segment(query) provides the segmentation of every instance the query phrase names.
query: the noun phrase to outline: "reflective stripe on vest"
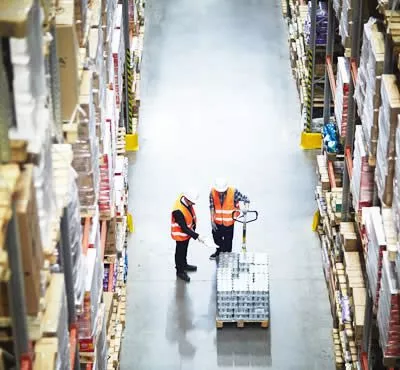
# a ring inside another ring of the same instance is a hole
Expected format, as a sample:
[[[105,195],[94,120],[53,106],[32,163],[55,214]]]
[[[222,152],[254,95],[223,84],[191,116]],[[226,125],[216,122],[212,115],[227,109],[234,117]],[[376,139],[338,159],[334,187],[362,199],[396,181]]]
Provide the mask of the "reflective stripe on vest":
[[[182,196],[181,194],[178,198],[174,205],[172,212],[177,210],[181,211],[184,216],[186,224],[187,224],[188,228],[192,229],[196,222],[196,217],[194,209],[191,205],[190,207],[191,213],[185,205],[181,202]],[[171,236],[173,240],[180,241],[184,241],[190,239],[190,236],[183,232],[183,231],[177,222],[172,214],[171,221]],[[192,215],[193,212],[193,217]]]
[[[214,222],[219,225],[230,226],[234,224],[234,221],[232,217],[232,213],[237,210],[234,203],[234,188],[228,188],[225,198],[222,205],[221,205],[219,193],[214,189],[212,189],[212,193],[214,204],[215,213],[214,218]]]

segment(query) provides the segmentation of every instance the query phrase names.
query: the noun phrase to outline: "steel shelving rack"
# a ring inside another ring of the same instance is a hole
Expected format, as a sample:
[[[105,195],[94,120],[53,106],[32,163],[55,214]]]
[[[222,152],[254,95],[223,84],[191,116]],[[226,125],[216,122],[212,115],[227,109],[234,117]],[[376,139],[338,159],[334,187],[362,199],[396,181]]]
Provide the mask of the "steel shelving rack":
[[[317,85],[323,83],[326,85],[326,81],[322,78],[318,79],[315,75],[316,55],[318,49],[316,43],[317,15],[318,0],[310,0],[311,5],[310,18],[311,23],[310,36],[310,40],[308,45],[306,45],[307,72],[306,91],[306,103],[304,119],[304,130],[301,136],[301,147],[304,149],[317,149],[321,148],[320,133],[313,131],[313,119],[316,118],[314,113],[315,105],[314,107],[315,89]]]
[[[367,0],[352,0],[353,9],[352,16],[351,44],[349,61],[350,67],[350,71],[347,128],[344,145],[344,156],[345,164],[343,173],[342,192],[342,221],[350,221],[352,216],[351,213],[351,199],[350,182],[352,177],[354,140],[356,121],[356,103],[354,98],[354,94],[358,71],[361,46],[361,39],[363,23],[363,13],[364,7],[369,4]],[[365,311],[365,321],[362,345],[359,352],[359,359],[363,370],[375,369],[374,370],[384,369],[381,359],[382,355],[377,338],[379,335],[373,313],[373,302],[369,292],[368,279],[365,279],[367,293]],[[331,105],[331,99],[335,97],[336,84],[332,66],[335,31],[335,17],[333,7],[333,0],[327,0],[328,6],[328,34],[326,50],[326,63],[325,82],[324,105],[324,123],[329,122]],[[390,35],[386,35],[385,44],[385,54],[384,73],[393,73],[393,61],[392,50],[390,46]],[[376,184],[375,186],[373,205],[379,205],[379,200],[377,194]],[[398,8],[398,0],[393,5],[393,10]],[[336,186],[335,182],[331,186]]]
[[[8,54],[3,50],[9,48],[9,39],[13,37],[20,38],[24,37],[23,26],[30,8],[43,6],[45,11],[45,28],[49,37],[46,43],[47,47],[44,56],[45,77],[49,93],[47,103],[51,116],[52,130],[52,139],[54,143],[64,143],[63,123],[61,119],[61,107],[59,63],[57,55],[57,50],[55,17],[56,11],[49,5],[50,1],[30,0],[21,0],[21,3],[6,0],[0,7],[0,11],[13,7],[17,9],[24,5],[24,12],[14,12],[15,19],[4,19],[0,13],[0,81],[4,89],[0,105],[0,163],[8,163],[11,158],[11,150],[8,135],[9,128],[16,125],[15,120],[11,70],[10,61],[3,58]],[[21,245],[14,201],[14,188],[9,194],[12,214],[7,226],[5,244],[10,274],[8,281],[8,292],[13,343],[13,356],[6,351],[4,355],[13,360],[17,369],[27,370],[33,368],[33,345],[29,338],[21,252]],[[61,270],[64,276],[68,315],[68,320],[71,370],[77,370],[81,369],[79,354],[78,329],[73,278],[72,274],[73,264],[70,245],[68,208],[64,206],[59,225],[60,236],[58,242],[58,246]],[[129,0],[123,0],[123,19],[124,39],[127,51],[130,55],[131,41],[129,11]],[[82,249],[87,248],[91,216],[84,218]],[[107,220],[99,220],[101,233],[102,258],[104,255],[104,247],[106,242],[107,228]],[[121,109],[120,126],[125,127],[131,119],[128,109]],[[123,97],[125,108],[130,105],[132,97],[129,91],[125,89]],[[129,77],[130,64],[122,73],[126,85]],[[5,11],[5,17],[10,15]],[[134,7],[139,3],[135,1]],[[4,321],[0,321],[0,327]]]

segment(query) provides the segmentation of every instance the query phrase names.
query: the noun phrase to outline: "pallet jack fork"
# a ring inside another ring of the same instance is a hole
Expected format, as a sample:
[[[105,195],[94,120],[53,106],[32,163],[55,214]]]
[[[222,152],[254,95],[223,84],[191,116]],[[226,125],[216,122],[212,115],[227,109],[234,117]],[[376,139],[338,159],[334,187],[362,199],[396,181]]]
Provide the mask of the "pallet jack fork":
[[[233,211],[232,213],[232,217],[235,222],[243,223],[242,244],[242,252],[247,252],[246,240],[247,224],[256,221],[258,218],[258,211],[252,210],[248,210],[248,205],[246,202],[244,210],[238,211]],[[249,221],[248,216],[249,214],[254,215]]]

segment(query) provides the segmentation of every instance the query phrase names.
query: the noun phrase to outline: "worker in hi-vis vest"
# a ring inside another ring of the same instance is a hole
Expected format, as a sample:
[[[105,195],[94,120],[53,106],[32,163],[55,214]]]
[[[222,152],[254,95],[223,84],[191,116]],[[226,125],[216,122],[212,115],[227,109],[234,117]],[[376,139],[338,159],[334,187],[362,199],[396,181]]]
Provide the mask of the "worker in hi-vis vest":
[[[198,233],[195,232],[196,228],[196,214],[193,206],[198,199],[198,193],[195,191],[189,191],[180,195],[176,201],[173,208],[171,220],[171,238],[176,241],[175,259],[176,271],[177,277],[189,283],[190,278],[186,272],[193,272],[197,271],[197,266],[191,265],[187,263],[187,254],[190,237],[204,244],[205,242],[204,238],[200,237]]]
[[[234,232],[234,226],[233,211],[238,210],[240,202],[246,204],[250,203],[249,198],[241,193],[236,189],[232,187],[229,187],[227,182],[224,178],[220,178],[215,181],[215,184],[210,193],[210,204],[211,222],[213,239],[217,247],[216,251],[210,256],[210,259],[216,259],[221,252],[231,252]]]

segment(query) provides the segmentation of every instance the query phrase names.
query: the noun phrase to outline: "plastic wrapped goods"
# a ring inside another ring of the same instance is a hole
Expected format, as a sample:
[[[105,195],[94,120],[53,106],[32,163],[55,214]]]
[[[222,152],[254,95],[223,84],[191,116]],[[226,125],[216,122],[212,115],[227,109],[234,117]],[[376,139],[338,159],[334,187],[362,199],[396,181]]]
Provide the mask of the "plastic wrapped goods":
[[[247,321],[262,321],[269,320],[270,315],[269,294],[269,276],[268,255],[259,253],[221,253],[217,273],[217,319],[225,322],[242,320]]]
[[[349,63],[347,59],[343,57],[338,57],[337,70],[336,89],[335,102],[335,117],[341,138],[346,136],[348,115],[347,117],[348,103],[349,93],[350,71],[350,67]]]
[[[378,139],[376,161],[375,180],[377,185],[379,199],[387,206],[391,206],[393,198],[393,185],[395,165],[396,149],[396,136],[398,121],[398,115],[400,112],[400,93],[397,84],[395,75],[382,75],[381,94],[381,106],[379,110],[379,135]]]

